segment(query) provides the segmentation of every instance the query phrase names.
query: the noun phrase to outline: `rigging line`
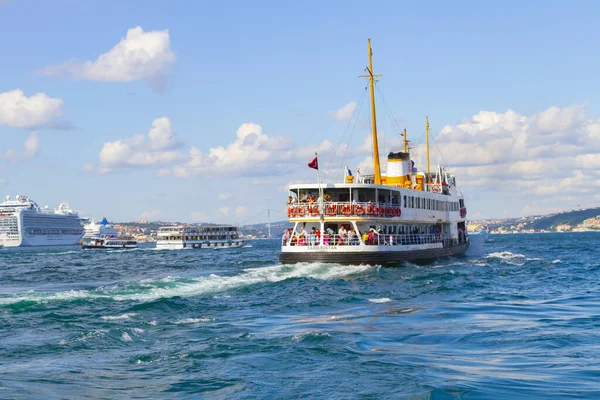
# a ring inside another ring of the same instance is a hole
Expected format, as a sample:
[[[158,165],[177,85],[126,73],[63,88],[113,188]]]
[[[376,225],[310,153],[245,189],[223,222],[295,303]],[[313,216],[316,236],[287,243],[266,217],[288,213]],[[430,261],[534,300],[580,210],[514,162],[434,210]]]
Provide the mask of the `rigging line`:
[[[383,95],[382,90],[378,89],[380,85],[375,86],[375,87],[384,105],[384,109],[385,109],[393,125],[396,125],[393,127],[399,131],[401,130],[399,125],[392,113],[390,108],[388,104]]]
[[[335,150],[325,171],[325,176],[327,176],[329,170],[334,160],[338,150],[344,139],[347,131],[354,117],[357,113],[359,109],[359,107],[357,106],[347,124],[345,129]],[[366,86],[360,98],[359,103],[362,104],[363,99],[365,96],[367,90]]]
[[[355,132],[357,123],[360,115],[360,111],[362,110],[362,106],[366,97],[364,95],[367,91],[363,92],[363,96],[361,98],[360,103],[357,107],[358,112],[355,119],[354,123],[352,126],[352,130],[348,138],[348,142],[343,155],[341,159],[340,168],[343,168],[343,165],[348,151],[350,147],[350,145],[354,132]],[[336,179],[338,179],[340,174],[336,175]]]
[[[449,166],[449,165],[446,160],[443,154],[439,148],[435,139],[432,139],[435,145],[438,152],[442,158],[444,162],[444,163],[448,168]]]
[[[263,214],[269,210],[263,210],[263,211],[256,215],[242,222],[240,225],[242,225],[247,224],[245,223],[261,215],[262,214]]]

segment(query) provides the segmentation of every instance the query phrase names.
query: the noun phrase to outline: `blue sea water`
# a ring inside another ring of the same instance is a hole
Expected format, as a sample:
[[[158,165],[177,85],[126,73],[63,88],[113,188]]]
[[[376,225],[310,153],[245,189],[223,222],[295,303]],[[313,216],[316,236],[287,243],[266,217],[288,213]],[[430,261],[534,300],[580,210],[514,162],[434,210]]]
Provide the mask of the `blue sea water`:
[[[146,248],[130,251],[91,252],[76,247],[0,249],[0,398],[78,399],[83,398],[376,398],[443,399],[600,398],[600,233],[567,233],[563,234],[497,235],[468,255],[424,265],[404,264],[395,268],[309,263],[283,266],[277,262],[278,240],[254,241],[241,249],[168,251]]]

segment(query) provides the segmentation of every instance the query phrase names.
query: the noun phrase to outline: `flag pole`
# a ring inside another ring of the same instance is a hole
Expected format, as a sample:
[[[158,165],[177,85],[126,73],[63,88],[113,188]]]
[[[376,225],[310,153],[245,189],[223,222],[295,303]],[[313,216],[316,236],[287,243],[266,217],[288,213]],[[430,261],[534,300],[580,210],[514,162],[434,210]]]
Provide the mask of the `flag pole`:
[[[315,152],[315,156],[317,160],[317,171],[318,179],[319,191],[319,195],[323,200],[323,195],[322,191],[320,175],[320,169],[318,165],[318,156],[317,152]]]

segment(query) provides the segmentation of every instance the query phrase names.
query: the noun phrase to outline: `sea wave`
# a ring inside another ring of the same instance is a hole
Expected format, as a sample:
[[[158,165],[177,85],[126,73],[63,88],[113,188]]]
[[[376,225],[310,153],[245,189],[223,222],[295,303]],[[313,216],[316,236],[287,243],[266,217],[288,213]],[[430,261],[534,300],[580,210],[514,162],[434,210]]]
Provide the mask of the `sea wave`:
[[[150,302],[161,298],[182,297],[189,297],[215,293],[269,282],[279,282],[291,279],[308,278],[323,280],[333,280],[356,274],[364,273],[379,267],[366,265],[352,266],[344,266],[337,264],[307,263],[300,263],[292,265],[279,265],[266,267],[245,269],[242,273],[232,276],[222,276],[214,274],[200,277],[191,277],[170,276],[160,279],[151,279],[124,283],[87,290],[74,290],[59,292],[45,292],[29,291],[12,295],[4,295],[0,297],[0,307],[21,302],[30,302],[41,303],[63,301],[105,299],[117,301],[131,301]],[[106,320],[125,318],[122,316],[106,316]]]
[[[490,259],[499,259],[502,263],[514,265],[524,265],[527,259],[525,255],[517,253],[513,253],[508,251],[504,251],[498,252],[491,253],[485,258]]]

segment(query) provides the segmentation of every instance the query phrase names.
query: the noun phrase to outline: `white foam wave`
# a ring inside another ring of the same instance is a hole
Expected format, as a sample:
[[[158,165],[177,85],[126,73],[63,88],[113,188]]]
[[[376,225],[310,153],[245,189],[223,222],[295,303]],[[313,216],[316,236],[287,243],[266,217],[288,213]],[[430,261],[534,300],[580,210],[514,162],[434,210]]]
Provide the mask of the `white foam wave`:
[[[491,253],[485,258],[490,259],[495,258],[500,260],[500,261],[508,264],[517,265],[523,265],[527,259],[523,254],[508,252],[510,251],[504,251],[502,252],[497,252]]]
[[[90,290],[73,290],[62,292],[37,292],[31,291],[0,297],[0,306],[26,301],[41,303],[60,301],[110,299],[116,301],[137,301],[148,302],[162,298],[181,297],[188,297],[216,293],[257,284],[270,282],[274,283],[296,278],[309,278],[323,280],[329,280],[340,279],[350,275],[363,273],[379,267],[366,265],[354,266],[345,266],[334,264],[308,263],[299,263],[291,265],[279,265],[267,267],[246,269],[242,273],[232,276],[221,276],[213,274],[200,277],[186,277],[170,276],[160,279],[150,279],[113,285]]]
[[[559,259],[556,259],[551,262],[553,264],[557,264],[563,262]]]
[[[121,336],[121,339],[126,342],[131,342],[132,340],[132,339],[128,333],[124,332],[123,333]]]
[[[122,320],[129,319],[137,314],[133,313],[126,313],[121,315],[115,316],[102,316],[101,319],[108,321]]]
[[[378,303],[384,303],[392,301],[390,298],[375,298],[373,299],[368,299],[369,302]]]
[[[176,325],[183,324],[193,324],[198,323],[209,322],[214,321],[214,319],[208,318],[187,318],[185,319],[184,319],[173,322],[173,324],[178,324]]]
[[[135,333],[139,334],[145,332],[144,330],[140,328],[135,328],[135,327],[130,330],[134,333]]]

